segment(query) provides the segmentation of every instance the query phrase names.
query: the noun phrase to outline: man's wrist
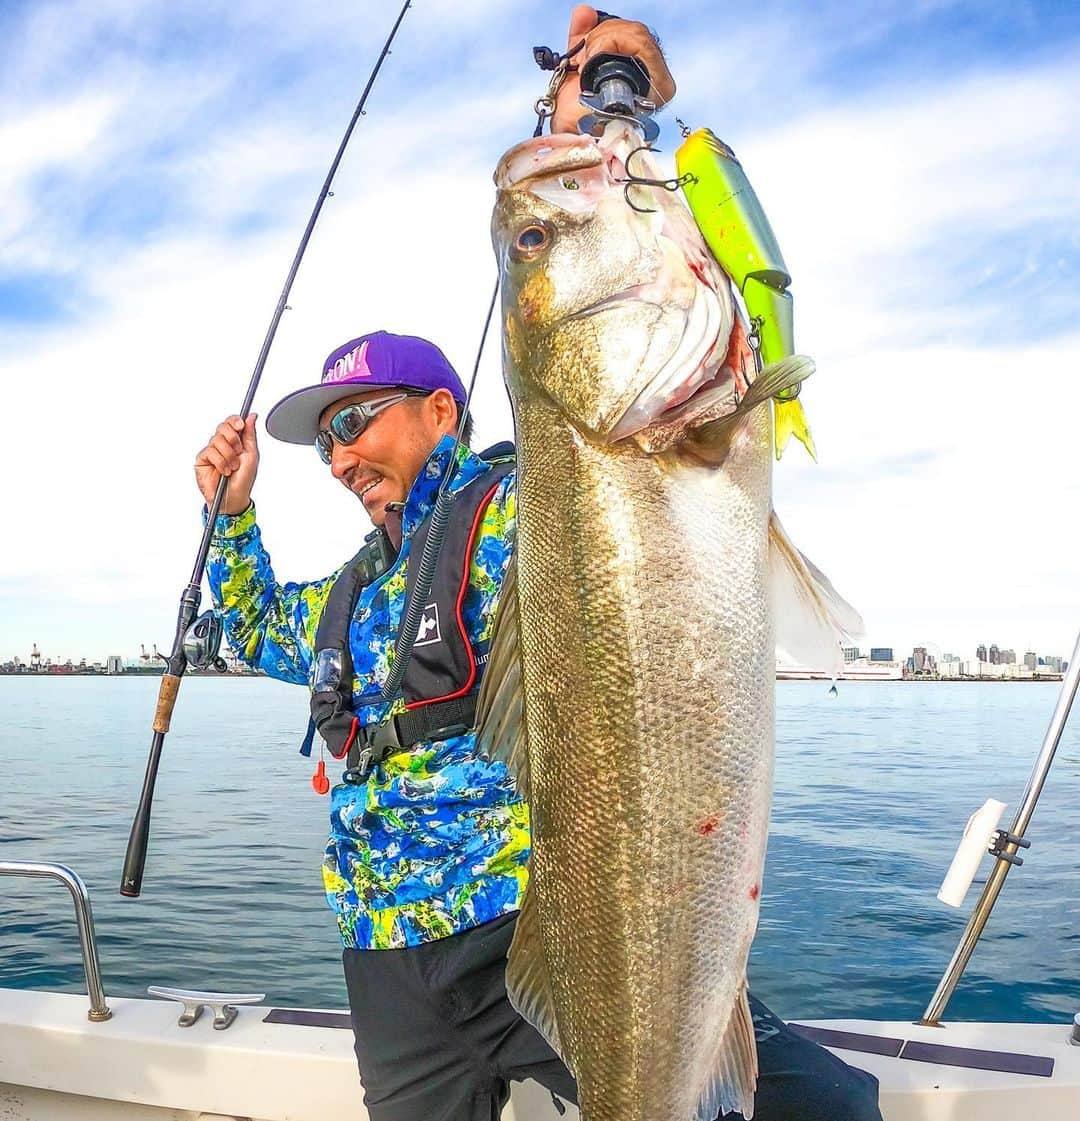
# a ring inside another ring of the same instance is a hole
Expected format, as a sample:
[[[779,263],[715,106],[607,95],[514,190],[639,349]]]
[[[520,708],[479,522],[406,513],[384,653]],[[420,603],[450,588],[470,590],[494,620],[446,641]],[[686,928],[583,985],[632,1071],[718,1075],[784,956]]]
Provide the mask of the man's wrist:
[[[250,501],[244,511],[234,514],[220,512],[215,522],[212,539],[216,541],[234,540],[250,532],[255,527],[255,510],[254,503]],[[208,508],[204,506],[202,515],[204,526],[209,514]]]

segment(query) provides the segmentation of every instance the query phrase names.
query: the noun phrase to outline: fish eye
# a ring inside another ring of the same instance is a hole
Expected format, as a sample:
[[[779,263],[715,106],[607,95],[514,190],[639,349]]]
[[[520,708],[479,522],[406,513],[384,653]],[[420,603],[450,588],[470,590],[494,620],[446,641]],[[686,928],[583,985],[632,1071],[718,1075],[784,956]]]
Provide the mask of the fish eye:
[[[521,229],[516,236],[510,254],[517,259],[530,259],[536,256],[547,247],[551,239],[551,235],[545,226],[537,222],[533,222]]]

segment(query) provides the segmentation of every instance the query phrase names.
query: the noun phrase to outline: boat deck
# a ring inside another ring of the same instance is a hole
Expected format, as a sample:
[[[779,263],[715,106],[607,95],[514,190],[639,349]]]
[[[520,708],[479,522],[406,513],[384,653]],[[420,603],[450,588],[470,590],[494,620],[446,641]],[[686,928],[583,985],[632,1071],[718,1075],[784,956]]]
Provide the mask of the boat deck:
[[[88,1023],[86,996],[0,988],[0,1115],[11,1121],[207,1121],[211,1118],[245,1118],[254,1121],[363,1121],[366,1117],[347,1018],[337,1011],[325,1014],[334,1027],[266,1022],[271,1009],[261,1006],[240,1007],[236,1022],[225,1031],[215,1031],[208,1013],[189,1029],[177,1026],[178,1004],[154,1000],[111,998],[112,1018],[102,1023]],[[1018,1117],[1038,1116],[1041,1121],[1075,1121],[1080,1115],[1080,1047],[1069,1045],[1069,1025],[951,1024],[939,1028],[875,1021],[806,1021],[811,1027],[847,1034],[831,1037],[836,1054],[878,1076],[885,1121],[1014,1121]],[[505,1121],[557,1121],[550,1095],[534,1083],[516,1084]],[[953,1065],[961,1056],[950,1049],[974,1051],[974,1061],[1040,1072],[1022,1073]],[[933,1053],[945,1062],[931,1062],[919,1043],[947,1048]],[[1000,1056],[1031,1056],[1041,1064]],[[565,1121],[575,1120],[578,1112],[569,1106]]]

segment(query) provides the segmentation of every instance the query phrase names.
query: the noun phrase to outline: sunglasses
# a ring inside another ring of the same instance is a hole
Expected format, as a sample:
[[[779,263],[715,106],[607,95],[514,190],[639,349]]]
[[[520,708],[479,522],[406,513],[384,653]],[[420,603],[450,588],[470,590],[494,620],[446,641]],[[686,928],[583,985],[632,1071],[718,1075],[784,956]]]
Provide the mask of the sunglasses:
[[[350,404],[338,411],[331,419],[328,427],[319,431],[315,439],[315,446],[323,462],[330,465],[334,441],[344,446],[351,444],[361,436],[373,418],[383,411],[410,397],[423,396],[422,394],[403,392],[371,403],[363,402]]]

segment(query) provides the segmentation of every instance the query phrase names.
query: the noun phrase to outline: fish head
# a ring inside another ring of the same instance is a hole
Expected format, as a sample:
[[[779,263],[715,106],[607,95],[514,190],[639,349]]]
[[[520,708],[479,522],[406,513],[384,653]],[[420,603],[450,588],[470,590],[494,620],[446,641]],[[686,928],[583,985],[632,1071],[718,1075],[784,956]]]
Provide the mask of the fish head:
[[[736,404],[743,353],[731,354],[738,320],[729,282],[709,252],[689,211],[671,191],[657,186],[628,183],[628,164],[635,178],[659,179],[652,157],[632,128],[609,125],[603,137],[560,135],[533,139],[509,149],[500,162],[495,176],[498,192],[491,231],[501,273],[505,368],[512,397],[544,395],[589,439],[610,443],[633,436],[648,452],[670,446],[691,426],[730,412]]]

